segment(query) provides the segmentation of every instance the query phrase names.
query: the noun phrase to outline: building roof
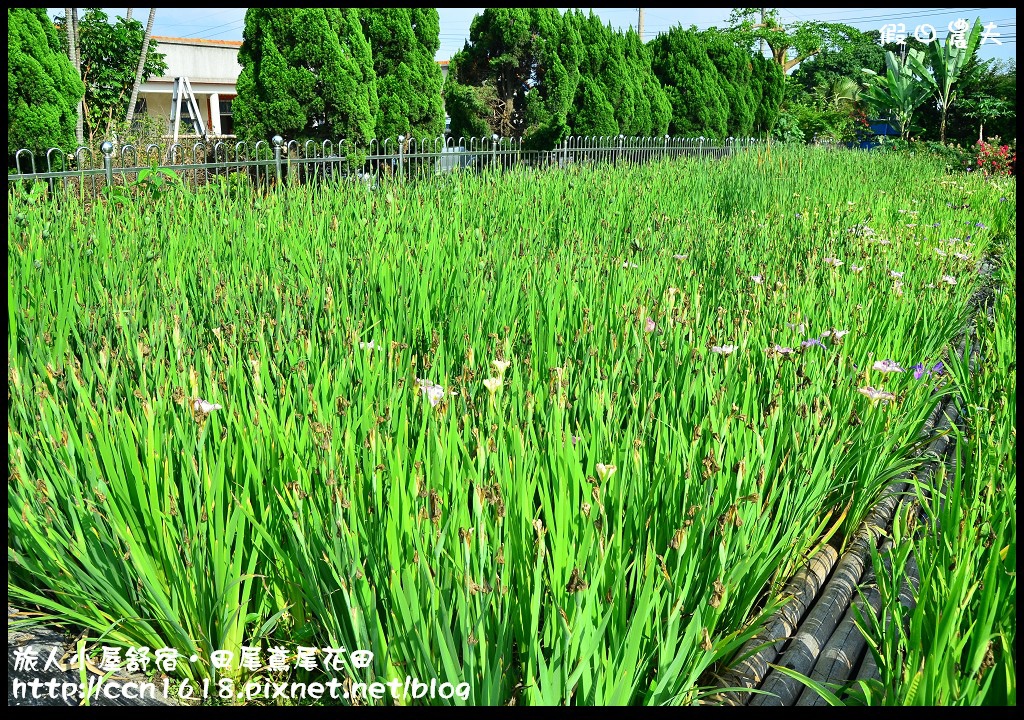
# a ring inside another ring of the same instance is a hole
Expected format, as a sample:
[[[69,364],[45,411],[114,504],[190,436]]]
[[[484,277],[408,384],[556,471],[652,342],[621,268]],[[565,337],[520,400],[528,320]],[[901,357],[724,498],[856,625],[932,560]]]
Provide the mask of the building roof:
[[[243,41],[226,40],[191,38],[179,38],[153,35],[152,38],[158,42],[167,42],[183,44],[205,45],[240,48]]]

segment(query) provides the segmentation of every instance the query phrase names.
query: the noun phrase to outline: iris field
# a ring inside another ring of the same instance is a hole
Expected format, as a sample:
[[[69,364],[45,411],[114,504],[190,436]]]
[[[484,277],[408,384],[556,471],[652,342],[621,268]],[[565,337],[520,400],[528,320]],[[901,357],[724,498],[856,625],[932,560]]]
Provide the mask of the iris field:
[[[284,647],[290,662],[306,647],[370,650],[372,662],[332,673],[347,683],[413,677],[469,684],[468,704],[688,704],[710,696],[716,673],[778,605],[778,588],[818,546],[850,537],[889,481],[916,466],[920,431],[939,396],[958,388],[970,409],[947,502],[921,520],[900,516],[893,532],[895,557],[917,554],[922,595],[912,614],[899,607],[900,562],[880,583],[886,613],[869,631],[883,681],[844,696],[850,703],[1015,703],[1015,180],[948,175],[930,162],[880,154],[771,147],[720,160],[459,174],[412,184],[289,186],[267,193],[217,186],[90,204],[19,187],[9,191],[8,585],[11,604],[88,633],[89,645],[169,647],[201,660],[178,663],[175,678],[270,678],[269,670],[211,666],[212,651]],[[973,376],[949,349],[966,322],[982,257],[995,258],[998,290],[991,320],[978,320],[983,359]],[[292,667],[274,679],[325,680],[331,673]]]

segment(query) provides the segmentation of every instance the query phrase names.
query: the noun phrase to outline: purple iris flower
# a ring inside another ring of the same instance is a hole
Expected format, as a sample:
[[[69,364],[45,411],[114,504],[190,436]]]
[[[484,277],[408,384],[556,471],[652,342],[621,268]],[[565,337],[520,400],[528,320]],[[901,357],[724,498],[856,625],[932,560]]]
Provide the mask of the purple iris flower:
[[[945,370],[944,365],[941,361],[937,361],[930,369],[926,369],[923,363],[918,363],[912,367],[913,373],[915,380],[919,380],[923,377],[929,376],[933,374],[940,375],[945,375]]]
[[[824,347],[823,343],[817,339],[809,339],[801,342],[800,345],[801,349],[805,349],[811,346],[815,345],[819,346]]]
[[[988,227],[982,223],[980,222],[979,222],[975,224],[975,228],[976,227],[983,229],[988,229]]]

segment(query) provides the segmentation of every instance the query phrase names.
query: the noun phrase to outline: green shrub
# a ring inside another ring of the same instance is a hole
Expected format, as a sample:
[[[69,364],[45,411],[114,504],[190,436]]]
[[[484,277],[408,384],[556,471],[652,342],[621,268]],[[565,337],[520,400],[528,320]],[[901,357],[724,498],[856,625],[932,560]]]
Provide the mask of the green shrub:
[[[84,94],[84,86],[67,56],[61,52],[56,29],[43,8],[16,8],[8,10],[8,145],[9,167],[13,166],[14,155],[21,148],[28,148],[38,157],[52,147],[71,149],[75,146],[75,128],[78,104]]]

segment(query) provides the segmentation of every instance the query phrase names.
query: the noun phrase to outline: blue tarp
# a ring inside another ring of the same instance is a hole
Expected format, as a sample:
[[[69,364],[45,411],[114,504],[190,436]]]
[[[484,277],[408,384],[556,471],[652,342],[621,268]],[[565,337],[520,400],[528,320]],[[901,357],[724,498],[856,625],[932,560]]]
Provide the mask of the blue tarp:
[[[847,147],[858,147],[861,149],[869,150],[879,147],[879,137],[899,137],[900,133],[890,121],[882,120],[869,120],[870,132],[866,131],[859,132],[860,142],[852,142],[847,144]]]
[[[882,120],[869,121],[872,134],[878,136],[886,136],[899,137],[900,133],[892,124],[891,122]]]

